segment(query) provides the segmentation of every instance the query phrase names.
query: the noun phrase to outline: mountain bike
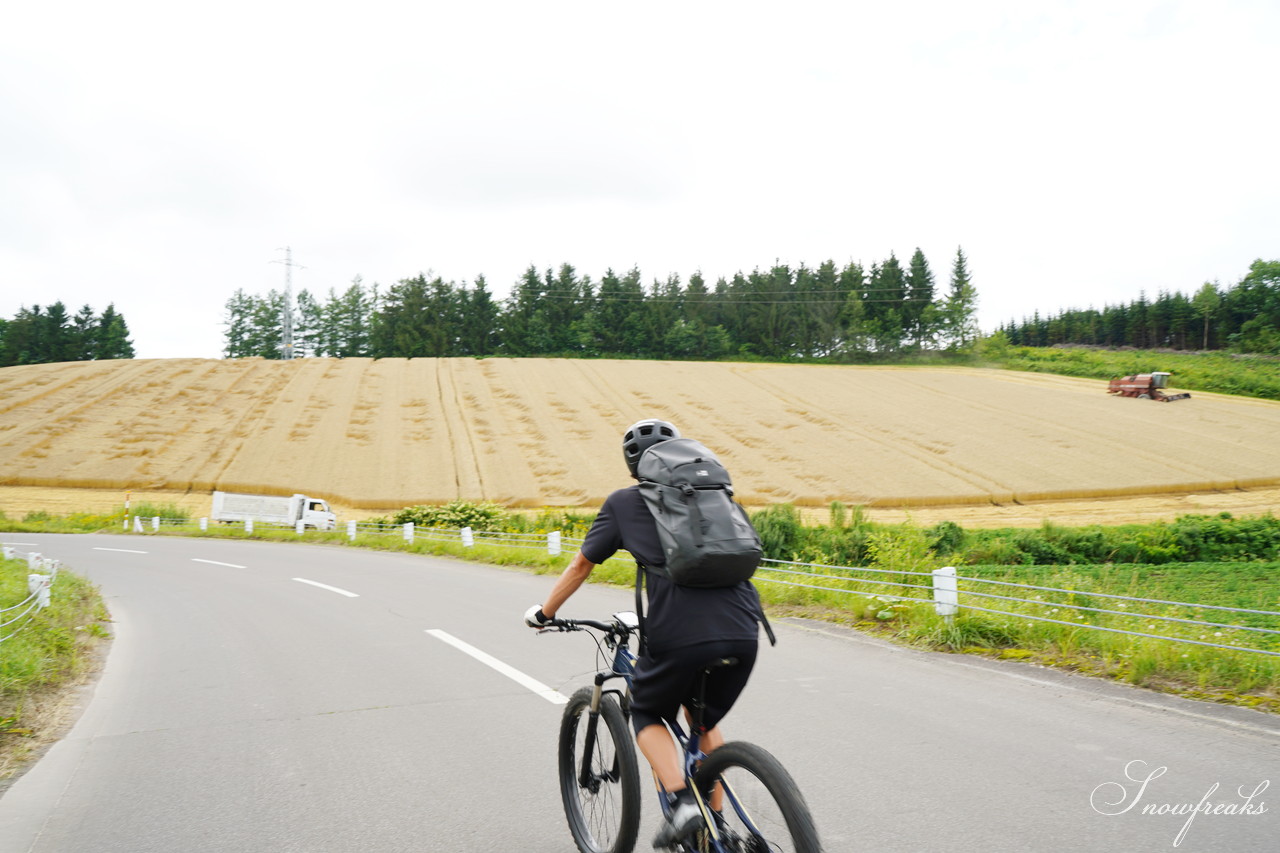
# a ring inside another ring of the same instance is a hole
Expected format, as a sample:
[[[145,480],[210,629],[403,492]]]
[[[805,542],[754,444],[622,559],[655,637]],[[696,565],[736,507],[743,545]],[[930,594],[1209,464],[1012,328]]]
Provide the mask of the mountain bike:
[[[570,697],[562,718],[558,743],[560,785],[566,816],[577,847],[583,853],[631,853],[637,840],[640,818],[640,779],[630,723],[630,695],[636,659],[629,643],[638,633],[638,620],[633,612],[616,613],[610,621],[555,619],[543,631],[591,631],[606,667],[595,674],[593,686],[581,688]],[[710,659],[703,669],[695,700],[689,708],[689,732],[676,723],[668,723],[682,750],[685,778],[703,813],[704,825],[689,839],[672,848],[683,853],[820,853],[821,846],[806,803],[786,769],[766,750],[746,742],[728,742],[708,755],[701,752],[703,698],[707,676],[717,668],[738,665],[735,658]],[[664,814],[670,809],[665,791],[654,779]]]

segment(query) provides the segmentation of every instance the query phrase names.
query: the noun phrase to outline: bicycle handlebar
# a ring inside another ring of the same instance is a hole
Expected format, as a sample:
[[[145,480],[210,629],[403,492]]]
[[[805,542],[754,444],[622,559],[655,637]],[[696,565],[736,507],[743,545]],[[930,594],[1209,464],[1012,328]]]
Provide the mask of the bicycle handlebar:
[[[590,619],[566,619],[556,618],[549,621],[543,630],[555,630],[567,632],[584,630],[590,628],[609,634],[624,635],[629,635],[637,632],[638,626],[622,619],[620,615],[607,622]]]

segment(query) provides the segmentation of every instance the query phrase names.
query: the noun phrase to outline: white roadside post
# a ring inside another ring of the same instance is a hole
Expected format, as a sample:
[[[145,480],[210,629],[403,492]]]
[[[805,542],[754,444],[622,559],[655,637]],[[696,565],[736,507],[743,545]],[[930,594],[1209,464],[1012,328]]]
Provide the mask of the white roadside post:
[[[199,519],[199,529],[203,532],[207,532],[208,528],[208,517],[203,517]]]
[[[469,526],[461,528],[460,533],[461,539],[463,546],[469,548],[474,546],[474,537],[472,529]]]
[[[415,524],[412,522],[405,522],[403,529],[403,537],[405,542],[413,545],[415,533]]]
[[[301,520],[295,521],[295,533],[298,535],[303,535],[305,531],[305,522]]]
[[[351,541],[356,540],[357,530],[357,523],[354,519],[347,522],[348,532],[348,536]]]
[[[246,533],[252,534],[254,529],[253,524],[253,518],[246,518],[245,520],[244,529]]]
[[[937,614],[943,617],[947,624],[951,624],[958,609],[958,585],[955,567],[943,567],[932,572],[935,606]]]
[[[547,549],[549,555],[555,556],[561,554],[561,531],[552,531],[548,533]]]
[[[43,574],[34,573],[28,575],[29,591],[31,595],[36,597],[36,601],[39,608],[46,608],[49,604],[52,576]]]
[[[5,559],[14,559],[15,551],[14,547],[8,546],[3,546],[2,552]]]
[[[153,531],[159,531],[161,524],[161,518],[157,516],[152,518],[152,527]]]
[[[142,526],[141,517],[137,516],[134,516],[134,526],[133,530],[137,533],[143,533],[144,531]]]

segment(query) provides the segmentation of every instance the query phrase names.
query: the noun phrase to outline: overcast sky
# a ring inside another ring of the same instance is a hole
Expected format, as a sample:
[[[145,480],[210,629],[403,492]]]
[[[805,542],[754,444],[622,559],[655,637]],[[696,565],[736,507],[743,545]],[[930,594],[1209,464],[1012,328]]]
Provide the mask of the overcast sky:
[[[1162,290],[1192,292],[1208,279],[1234,285],[1255,258],[1280,259],[1280,4],[1272,0],[1039,2],[542,2],[221,2],[47,0],[9,5],[0,32],[0,317],[32,304],[115,305],[129,323],[138,357],[220,357],[226,301],[238,287],[256,295],[284,285],[283,246],[294,250],[293,286],[322,296],[356,278],[384,286],[425,271],[461,283],[483,274],[500,297],[530,264],[542,269],[567,262],[593,278],[638,266],[647,281],[701,271],[709,281],[775,263],[872,262],[922,249],[944,287],[958,246],[969,258],[984,330],[1033,313],[1127,301]]]

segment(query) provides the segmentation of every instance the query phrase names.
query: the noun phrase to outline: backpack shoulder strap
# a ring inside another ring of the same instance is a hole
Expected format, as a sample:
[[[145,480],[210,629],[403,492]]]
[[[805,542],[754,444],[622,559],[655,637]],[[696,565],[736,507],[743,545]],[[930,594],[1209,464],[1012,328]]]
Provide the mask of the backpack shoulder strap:
[[[777,646],[777,639],[768,619],[757,589],[751,584],[755,591],[757,602],[757,611],[760,622],[770,642],[771,646]]]

